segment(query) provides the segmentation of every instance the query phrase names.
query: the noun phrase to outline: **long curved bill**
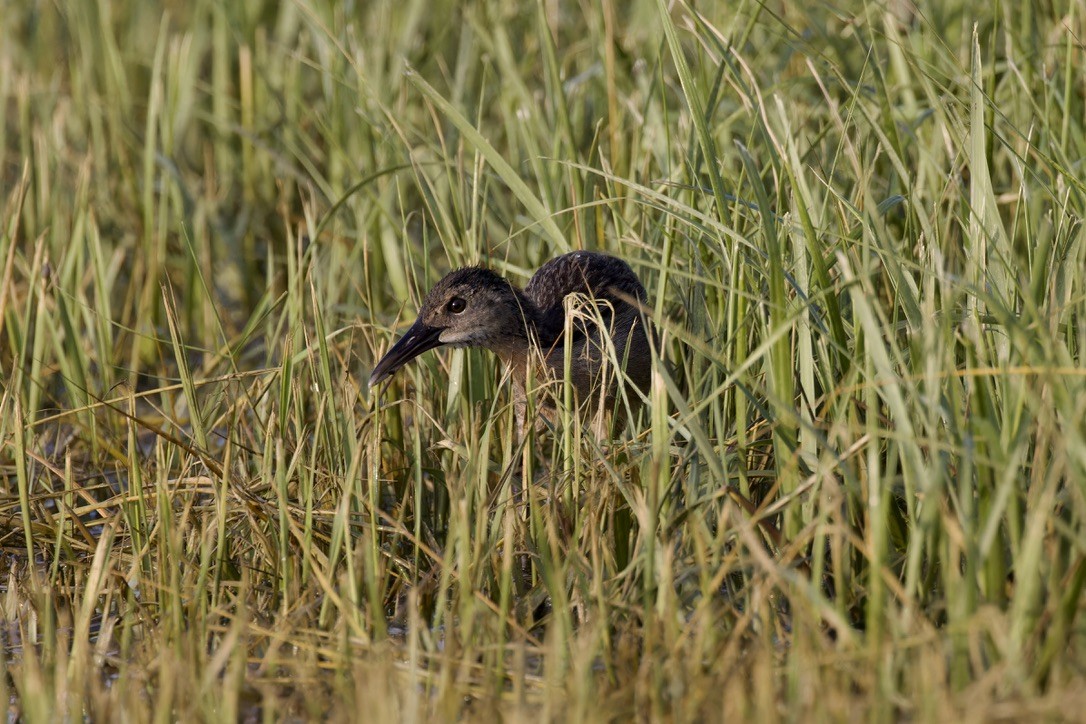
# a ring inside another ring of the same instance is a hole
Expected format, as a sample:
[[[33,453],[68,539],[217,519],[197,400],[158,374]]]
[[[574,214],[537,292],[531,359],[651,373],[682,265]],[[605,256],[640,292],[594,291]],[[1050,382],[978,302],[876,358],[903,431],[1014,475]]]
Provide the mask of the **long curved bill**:
[[[441,328],[428,326],[419,319],[410,328],[382,358],[374,368],[369,379],[369,384],[371,388],[388,378],[400,368],[423,353],[444,344],[440,341]]]

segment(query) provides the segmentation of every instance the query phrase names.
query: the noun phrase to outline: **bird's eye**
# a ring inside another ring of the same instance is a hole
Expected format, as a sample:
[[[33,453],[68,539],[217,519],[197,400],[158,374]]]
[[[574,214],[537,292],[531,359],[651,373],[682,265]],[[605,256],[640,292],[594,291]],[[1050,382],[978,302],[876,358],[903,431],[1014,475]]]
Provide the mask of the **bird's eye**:
[[[466,301],[462,298],[458,297],[454,297],[447,303],[447,308],[450,313],[459,314],[463,312],[466,308]]]

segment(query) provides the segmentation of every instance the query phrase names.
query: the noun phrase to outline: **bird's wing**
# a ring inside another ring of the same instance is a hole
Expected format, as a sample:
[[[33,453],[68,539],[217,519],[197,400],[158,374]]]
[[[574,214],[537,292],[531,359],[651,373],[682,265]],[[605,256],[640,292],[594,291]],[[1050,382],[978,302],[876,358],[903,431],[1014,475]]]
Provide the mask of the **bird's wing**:
[[[564,328],[565,318],[564,299],[571,294],[579,294],[597,302],[598,313],[605,327],[610,328],[615,315],[623,316],[631,307],[630,300],[643,301],[646,297],[644,289],[629,265],[616,257],[590,252],[574,252],[556,258],[541,266],[525,287],[525,294],[536,305],[540,315],[541,336],[557,342]],[[598,335],[594,314],[579,318],[573,326],[573,340],[562,340],[577,345],[585,338]]]

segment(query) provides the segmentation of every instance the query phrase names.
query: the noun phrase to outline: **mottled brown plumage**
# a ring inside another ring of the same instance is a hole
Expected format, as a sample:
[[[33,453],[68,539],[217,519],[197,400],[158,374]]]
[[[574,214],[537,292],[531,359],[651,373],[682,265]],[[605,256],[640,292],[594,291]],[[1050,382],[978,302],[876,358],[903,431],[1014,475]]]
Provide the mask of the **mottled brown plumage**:
[[[523,424],[529,369],[544,385],[564,378],[566,347],[570,347],[570,379],[580,408],[587,415],[614,410],[620,376],[609,362],[614,358],[625,365],[626,376],[634,387],[646,392],[652,367],[646,325],[639,307],[647,298],[643,287],[626,262],[604,254],[580,251],[560,256],[541,266],[522,291],[489,269],[477,267],[459,269],[447,275],[428,292],[415,323],[376,365],[370,378],[371,387],[392,375],[395,371],[425,351],[443,345],[458,347],[476,346],[490,349],[511,368],[518,416]],[[635,409],[641,397],[631,389],[628,398]],[[551,396],[542,397],[545,409],[554,409]],[[609,343],[614,345],[614,357],[609,353]]]

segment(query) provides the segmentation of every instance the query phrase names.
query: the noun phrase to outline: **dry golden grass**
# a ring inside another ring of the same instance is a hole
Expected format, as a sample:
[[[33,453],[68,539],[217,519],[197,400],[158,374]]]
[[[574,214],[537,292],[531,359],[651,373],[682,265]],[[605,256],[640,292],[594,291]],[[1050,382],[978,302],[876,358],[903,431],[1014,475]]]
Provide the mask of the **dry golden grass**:
[[[0,537],[7,576],[0,593],[1,698],[23,719],[215,720],[293,718],[347,720],[1077,720],[1086,706],[1086,631],[1079,616],[1086,573],[1086,216],[1084,2],[1041,7],[965,3],[814,5],[514,2],[64,3],[4,8],[0,43]],[[508,389],[493,359],[476,352],[427,353],[377,395],[361,381],[413,315],[422,292],[451,267],[482,261],[521,281],[541,262],[572,247],[605,250],[628,258],[648,288],[661,343],[646,416],[614,440],[598,441],[572,418],[518,449]],[[531,481],[523,506],[510,495],[516,475]]]

